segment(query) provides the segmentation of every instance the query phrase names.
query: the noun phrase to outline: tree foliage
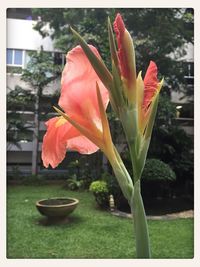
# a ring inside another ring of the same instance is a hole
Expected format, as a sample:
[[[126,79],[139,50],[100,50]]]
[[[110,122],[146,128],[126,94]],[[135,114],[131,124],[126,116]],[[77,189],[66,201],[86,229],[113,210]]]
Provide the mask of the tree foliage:
[[[51,54],[42,50],[38,52],[30,52],[29,55],[30,59],[26,67],[23,71],[22,74],[21,79],[27,83],[33,91],[37,88],[39,90],[39,94],[42,95],[42,91],[46,85],[47,85],[52,81],[56,79],[60,74],[61,70],[60,66],[55,65],[54,62],[53,58]]]
[[[164,76],[166,84],[174,90],[179,90],[184,81],[184,61],[180,58],[186,54],[184,43],[193,43],[193,9],[163,8],[142,8],[120,9],[107,9],[98,8],[86,9],[82,8],[76,9],[63,9],[33,9],[34,14],[41,17],[35,28],[44,36],[50,35],[55,41],[56,46],[64,52],[66,52],[74,46],[76,42],[69,29],[69,25],[73,27],[85,38],[87,42],[96,46],[99,50],[105,62],[109,65],[110,60],[108,43],[107,20],[108,15],[112,22],[117,12],[120,12],[123,16],[125,23],[133,38],[136,50],[136,58],[138,71],[141,70],[145,71],[150,60],[154,60],[159,67],[160,76]],[[48,21],[51,32],[47,31],[45,26]],[[174,56],[170,56],[172,53]],[[176,55],[178,55],[178,60]]]
[[[15,145],[19,148],[21,148],[19,141],[25,138],[25,136],[26,136],[31,133],[30,129],[32,125],[30,124],[25,120],[23,115],[25,111],[29,110],[33,110],[34,96],[31,92],[22,88],[16,85],[15,90],[10,90],[7,94],[7,148],[9,149],[11,145]],[[18,112],[15,111],[17,110]]]

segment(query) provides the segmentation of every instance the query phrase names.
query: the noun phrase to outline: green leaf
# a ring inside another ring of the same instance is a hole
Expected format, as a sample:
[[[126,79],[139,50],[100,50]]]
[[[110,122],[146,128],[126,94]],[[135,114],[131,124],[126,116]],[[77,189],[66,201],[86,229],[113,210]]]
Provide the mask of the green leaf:
[[[158,105],[159,95],[158,93],[155,97],[155,99],[152,103],[151,106],[152,104],[151,108],[150,115],[146,129],[144,136],[145,138],[146,139],[151,137],[153,127],[156,115]]]
[[[119,62],[118,61],[117,51],[116,47],[113,33],[112,28],[109,17],[108,18],[108,26],[109,42],[111,55],[114,62],[115,66],[118,66]]]
[[[124,94],[122,81],[116,66],[113,60],[112,64],[113,80],[113,87],[111,87],[111,93],[114,99],[115,99],[115,103],[117,107],[122,106],[122,108],[125,104],[125,98]]]

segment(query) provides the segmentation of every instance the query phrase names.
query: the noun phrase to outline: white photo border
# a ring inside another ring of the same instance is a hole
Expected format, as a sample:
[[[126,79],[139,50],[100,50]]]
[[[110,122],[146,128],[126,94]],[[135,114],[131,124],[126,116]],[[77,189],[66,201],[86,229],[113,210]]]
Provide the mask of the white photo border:
[[[17,267],[42,266],[55,267],[53,266],[88,267],[93,266],[102,267],[102,264],[106,266],[119,266],[126,265],[126,267],[133,266],[142,266],[146,265],[155,267],[166,266],[198,266],[200,262],[200,196],[200,167],[200,140],[200,121],[199,123],[200,111],[199,105],[200,99],[200,76],[198,72],[200,69],[200,52],[198,48],[200,45],[200,36],[198,26],[200,23],[200,1],[194,0],[165,0],[161,1],[157,0],[124,1],[114,0],[103,0],[99,1],[85,0],[78,0],[69,1],[59,0],[55,1],[39,0],[30,0],[24,1],[16,0],[10,1],[11,0],[1,1],[0,16],[1,42],[0,43],[0,55],[1,61],[0,68],[1,80],[0,78],[1,90],[0,104],[1,116],[1,121],[0,134],[1,142],[0,165],[1,176],[0,183],[0,207],[1,211],[0,230],[0,263],[2,267]],[[79,260],[71,259],[7,259],[6,256],[6,175],[6,66],[6,9],[9,8],[60,8],[64,7],[73,8],[88,8],[92,7],[107,8],[117,7],[120,8],[177,8],[194,8],[195,23],[194,26],[194,37],[195,41],[194,52],[195,80],[194,78],[194,107],[195,113],[194,120],[195,124],[194,133],[194,144],[195,159],[194,163],[195,167],[195,181],[194,196],[195,200],[194,217],[194,259],[188,259],[125,259],[127,260],[119,259],[83,259]]]

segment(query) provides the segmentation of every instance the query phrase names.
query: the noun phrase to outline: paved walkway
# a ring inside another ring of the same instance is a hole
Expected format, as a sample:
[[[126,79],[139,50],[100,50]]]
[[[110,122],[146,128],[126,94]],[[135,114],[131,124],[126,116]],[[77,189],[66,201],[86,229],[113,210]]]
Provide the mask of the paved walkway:
[[[188,210],[186,211],[180,212],[168,214],[156,216],[147,216],[147,219],[156,220],[167,220],[179,218],[193,218],[194,216],[194,211],[192,210]],[[115,216],[127,218],[132,218],[132,215],[129,213],[127,213],[117,210],[114,211],[110,213],[114,215],[115,215]]]

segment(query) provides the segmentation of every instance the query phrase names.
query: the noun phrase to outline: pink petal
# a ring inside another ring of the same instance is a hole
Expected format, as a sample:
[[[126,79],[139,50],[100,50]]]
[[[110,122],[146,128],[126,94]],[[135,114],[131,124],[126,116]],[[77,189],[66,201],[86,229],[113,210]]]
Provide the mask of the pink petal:
[[[96,151],[100,149],[97,146],[84,136],[80,136],[73,138],[69,140],[68,139],[67,147],[68,149],[76,151],[80,153],[81,154],[91,154],[96,152]]]
[[[75,121],[95,134],[95,129],[97,128],[101,130],[102,127],[96,91],[96,83],[97,81],[100,88],[104,106],[106,108],[109,101],[109,95],[107,90],[102,83],[88,60],[81,47],[77,46],[68,53],[66,58],[67,60],[62,76],[61,83],[62,86],[60,99],[59,100],[59,104],[67,114],[69,116]],[[50,119],[46,124],[48,128],[43,140],[42,151],[42,158],[45,168],[50,164],[54,168],[64,159],[67,149],[75,150],[83,154],[90,154],[96,152],[99,148],[85,137],[68,122],[58,126],[57,122],[59,117]],[[94,53],[100,58],[98,52],[95,47],[90,46]]]
[[[98,82],[100,89],[105,108],[107,107],[109,100],[109,95],[107,90],[100,80],[90,63],[85,54],[80,46],[77,46],[68,53],[66,57],[67,62],[64,69],[62,74],[61,85],[62,85],[61,94],[59,101],[59,104],[63,109],[71,118],[76,119],[77,122],[83,126],[90,128],[91,122],[95,122],[99,120],[100,116],[96,92],[96,82]],[[90,47],[95,54],[100,58],[100,56],[96,48],[90,45]]]
[[[59,118],[55,117],[46,122],[47,130],[47,131],[43,138],[42,151],[42,158],[44,166],[47,168],[49,164],[54,168],[64,159],[66,153],[67,143],[67,134],[73,136],[73,132],[77,137],[78,133],[77,130],[72,128],[72,126],[68,123],[64,124],[59,127],[56,127],[56,124]]]
[[[88,154],[96,152],[99,148],[93,144],[85,137],[81,136],[79,132],[72,125],[66,121],[66,123],[56,128],[56,124],[60,117],[55,117],[46,122],[47,127],[47,131],[43,138],[42,151],[42,157],[43,163],[46,168],[50,165],[54,168],[64,159],[67,149],[72,149],[79,152],[83,154]]]
[[[144,80],[144,94],[143,107],[145,110],[148,109],[149,106],[151,102],[153,97],[155,94],[157,90],[158,85],[157,72],[157,67],[155,63],[156,62],[150,61],[150,63],[147,70]]]

